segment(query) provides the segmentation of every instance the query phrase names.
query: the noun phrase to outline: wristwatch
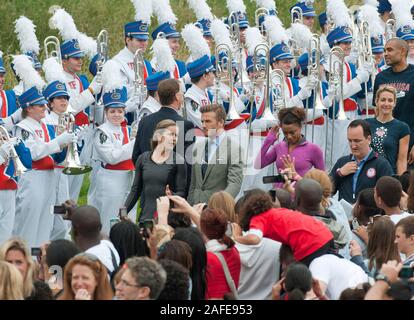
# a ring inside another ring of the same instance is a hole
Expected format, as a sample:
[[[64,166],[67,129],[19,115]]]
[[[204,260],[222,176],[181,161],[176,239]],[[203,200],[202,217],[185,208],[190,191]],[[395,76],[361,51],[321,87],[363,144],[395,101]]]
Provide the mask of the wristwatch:
[[[388,285],[389,287],[391,284],[387,276],[381,273],[380,273],[376,275],[375,280],[378,281],[385,281]]]

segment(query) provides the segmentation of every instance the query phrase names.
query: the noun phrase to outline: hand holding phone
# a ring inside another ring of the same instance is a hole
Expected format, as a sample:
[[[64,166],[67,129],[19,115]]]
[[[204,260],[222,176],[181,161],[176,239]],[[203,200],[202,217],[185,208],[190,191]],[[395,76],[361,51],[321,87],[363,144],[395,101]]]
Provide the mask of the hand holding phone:
[[[263,178],[263,182],[264,184],[277,183],[284,183],[285,181],[285,177],[281,174],[277,174],[279,175],[269,176],[264,176]]]
[[[41,248],[39,247],[32,247],[31,250],[31,256],[40,257],[42,252],[41,253]]]
[[[413,278],[414,276],[414,266],[403,266],[399,273],[398,277],[402,279],[406,279]]]
[[[123,207],[119,209],[119,213],[118,215],[121,220],[125,220],[128,216],[127,209],[126,207]]]
[[[139,223],[139,227],[142,232],[143,237],[147,239],[148,239],[150,235],[149,236],[148,230],[152,233],[155,223],[153,219],[145,219],[144,221],[140,221]]]

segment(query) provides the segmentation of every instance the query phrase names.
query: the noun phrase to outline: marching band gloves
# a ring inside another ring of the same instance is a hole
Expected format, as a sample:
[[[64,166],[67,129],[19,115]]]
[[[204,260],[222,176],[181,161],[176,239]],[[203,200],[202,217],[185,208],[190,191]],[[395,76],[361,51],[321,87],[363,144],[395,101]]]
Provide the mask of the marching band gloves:
[[[222,88],[220,88],[219,91],[219,95],[220,99],[224,102],[228,102],[230,98],[228,93],[226,92],[228,91]]]
[[[319,80],[318,80],[316,76],[312,75],[310,75],[309,77],[308,75],[306,86],[304,86],[308,89],[307,90],[311,91],[315,89]]]
[[[132,112],[138,111],[139,108],[145,99],[146,98],[142,99],[139,94],[134,94],[134,92],[130,98],[129,98],[125,104],[126,106],[125,113]]]
[[[357,77],[356,77],[360,82],[361,84],[369,81],[370,73],[372,72],[373,68],[373,64],[370,62],[365,62],[357,71]]]
[[[308,89],[308,87],[306,86],[302,88],[297,95],[298,96],[300,100],[304,100],[309,98],[312,94],[312,91]]]
[[[75,129],[75,133],[77,137],[77,141],[78,143],[85,139],[88,134],[89,130],[89,126],[87,125],[84,125],[80,126]]]
[[[99,94],[102,89],[102,73],[97,73],[95,77],[94,76],[92,83],[88,86],[90,87],[94,94]]]
[[[71,133],[65,132],[55,138],[57,142],[60,147],[67,145],[70,143],[76,143],[78,138],[77,137],[75,133]]]
[[[0,147],[0,164],[1,164],[7,161],[8,158],[10,157],[12,148],[14,147],[14,145],[13,141],[5,141]]]

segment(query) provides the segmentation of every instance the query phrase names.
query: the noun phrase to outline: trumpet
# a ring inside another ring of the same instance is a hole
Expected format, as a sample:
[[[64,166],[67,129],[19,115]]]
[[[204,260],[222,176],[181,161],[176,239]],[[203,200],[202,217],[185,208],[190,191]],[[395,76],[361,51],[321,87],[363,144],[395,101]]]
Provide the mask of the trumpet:
[[[242,52],[243,50],[241,42],[239,23],[239,18],[238,13],[233,11],[234,12],[231,12],[228,18],[230,35],[230,38],[233,44],[234,52],[233,50],[233,55],[236,59],[237,63],[237,69],[240,81],[240,84],[241,88],[244,88],[243,73],[243,54]]]
[[[232,71],[232,55],[231,48],[226,44],[222,43],[217,45],[215,49],[215,53],[217,61],[216,64],[216,103],[218,100],[219,90],[221,81],[228,84],[230,92],[229,95],[229,108],[227,114],[227,120],[231,120],[240,119],[240,116],[237,111],[235,106],[234,91],[234,81]],[[224,53],[224,58],[220,59],[220,53]],[[228,59],[225,61],[223,60]]]
[[[391,39],[396,37],[396,30],[397,30],[396,26],[396,22],[394,19],[390,19],[386,21],[385,28],[385,40],[387,41]]]
[[[361,21],[358,26],[359,28],[359,35],[360,39],[358,49],[359,54],[358,63],[361,68],[365,63],[369,63],[373,61],[373,58],[371,44],[371,38],[369,29],[369,25],[367,21]],[[368,90],[367,83],[364,84],[365,96],[365,102],[366,116],[368,116],[368,112],[369,108],[367,96],[368,94]],[[374,84],[373,74],[375,70],[371,70],[371,80]]]
[[[20,176],[25,173],[27,169],[23,164],[20,159],[14,147],[11,150],[11,152],[10,157],[13,162],[14,168],[15,169],[14,176],[16,177]],[[8,132],[6,128],[2,126],[0,126],[0,145],[1,145],[11,140]]]
[[[273,114],[276,118],[279,111],[287,106],[285,92],[285,73],[279,69],[275,69],[270,72],[269,79],[270,85],[272,88],[272,106]]]
[[[77,175],[84,174],[92,170],[92,166],[83,165],[80,163],[78,151],[76,142],[73,142],[68,145],[66,157],[63,163],[64,168],[63,173],[67,175]],[[75,116],[71,113],[60,114],[59,117],[58,123],[66,126],[66,131],[69,133],[74,133],[75,120]]]
[[[60,42],[58,38],[54,36],[48,36],[44,41],[44,45],[45,55],[46,59],[53,57],[58,61],[58,63],[62,65],[61,51],[60,48]]]

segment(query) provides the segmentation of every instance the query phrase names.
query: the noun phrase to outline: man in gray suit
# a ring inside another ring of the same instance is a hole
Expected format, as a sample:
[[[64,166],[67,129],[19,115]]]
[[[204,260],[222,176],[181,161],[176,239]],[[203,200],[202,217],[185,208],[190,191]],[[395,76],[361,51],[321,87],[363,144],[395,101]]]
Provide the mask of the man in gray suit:
[[[193,164],[188,198],[189,204],[194,204],[203,202],[207,203],[211,195],[216,192],[224,190],[229,193],[234,197],[238,196],[243,178],[243,151],[239,144],[226,135],[224,128],[226,118],[226,114],[223,108],[215,104],[200,107],[202,125],[205,137],[196,142],[193,152]]]

